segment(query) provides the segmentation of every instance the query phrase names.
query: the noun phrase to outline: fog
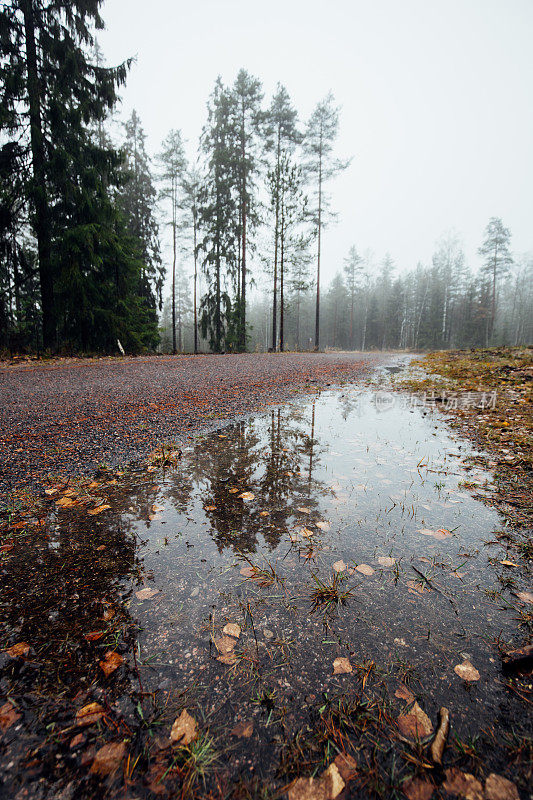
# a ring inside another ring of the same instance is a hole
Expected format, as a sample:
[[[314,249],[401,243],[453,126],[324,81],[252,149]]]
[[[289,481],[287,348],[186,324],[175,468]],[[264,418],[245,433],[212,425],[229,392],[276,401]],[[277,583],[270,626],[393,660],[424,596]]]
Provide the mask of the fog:
[[[351,244],[374,250],[378,257],[390,251],[399,272],[430,261],[436,240],[445,230],[456,229],[463,239],[468,264],[475,269],[480,261],[477,252],[489,216],[500,216],[511,231],[514,252],[532,250],[533,112],[531,101],[533,77],[533,4],[528,0],[473,0],[339,1],[326,5],[315,0],[274,0],[266,5],[235,0],[177,3],[166,0],[107,0],[102,9],[107,29],[98,36],[109,64],[137,56],[123,92],[122,117],[136,107],[147,133],[149,151],[154,154],[170,128],[180,128],[193,156],[206,114],[206,101],[218,74],[230,84],[241,66],[262,80],[267,101],[279,81],[285,85],[304,120],[318,101],[331,89],[342,110],[337,152],[342,157],[354,156],[350,168],[331,184],[334,208],[339,221],[324,232],[323,269],[327,280],[340,268]]]

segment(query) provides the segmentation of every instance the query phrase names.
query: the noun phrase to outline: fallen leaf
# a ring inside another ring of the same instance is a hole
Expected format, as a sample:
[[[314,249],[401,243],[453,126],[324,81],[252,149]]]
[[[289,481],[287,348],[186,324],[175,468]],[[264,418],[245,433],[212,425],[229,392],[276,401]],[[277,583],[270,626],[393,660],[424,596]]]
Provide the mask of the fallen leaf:
[[[344,782],[346,783],[355,777],[357,773],[357,763],[351,755],[339,753],[335,758],[334,762]]]
[[[86,634],[84,634],[84,637],[88,642],[95,641],[103,637],[105,633],[104,631],[93,631]]]
[[[230,734],[239,738],[249,738],[253,735],[254,725],[253,721],[239,721],[234,727]]]
[[[473,682],[480,679],[480,674],[476,668],[472,665],[470,661],[466,660],[461,664],[459,664],[454,667],[454,672],[462,679],[469,682]]]
[[[518,592],[516,596],[523,602],[528,603],[533,603],[533,592]]]
[[[106,504],[104,504],[92,509],[90,509],[86,512],[90,515],[95,515],[100,513],[103,511],[111,508],[111,506]]]
[[[442,788],[449,794],[463,798],[466,800],[483,800],[483,793],[482,784],[472,775],[468,773],[464,773],[457,768],[453,767],[445,770],[446,780],[442,783]]]
[[[434,787],[430,782],[418,777],[410,780],[403,784],[402,789],[408,800],[430,800],[434,791]]]
[[[110,675],[117,669],[120,667],[124,660],[122,656],[115,651],[107,651],[104,656],[104,660],[100,661],[99,665],[107,678]]]
[[[298,778],[288,791],[288,796],[289,800],[334,800],[341,792],[344,789],[345,783],[335,763],[332,763],[319,778]]]
[[[326,796],[329,800],[333,800],[341,793],[345,786],[345,783],[336,764],[333,761],[322,774],[320,779],[325,786],[326,792]]]
[[[256,497],[255,496],[252,492],[244,492],[239,495],[239,499],[240,498],[246,501],[252,500]]]
[[[397,719],[398,726],[402,735],[411,740],[421,739],[430,735],[433,731],[433,726],[429,718],[416,701],[408,713],[400,715]]]
[[[124,742],[113,742],[105,745],[97,751],[93,762],[90,769],[90,773],[103,777],[113,775],[119,768],[124,758],[126,750],[126,746]]]
[[[260,516],[264,516],[263,517],[271,515],[270,514],[270,512],[264,510],[260,512]]]
[[[234,649],[236,642],[232,637],[228,636],[222,636],[218,638],[213,640],[216,648],[219,654],[225,655],[229,653]]]
[[[219,655],[216,660],[224,664],[231,666],[235,664],[238,660],[236,656],[232,651],[230,653]]]
[[[519,567],[519,565],[514,562],[510,561],[511,560],[503,559],[505,560],[501,560],[499,563],[505,566],[514,567]]]
[[[85,743],[86,739],[85,735],[82,733],[77,733],[71,740],[69,744],[69,749],[74,749]]]
[[[79,709],[76,714],[76,721],[78,725],[83,727],[91,725],[98,721],[105,713],[104,709],[98,702],[93,702]]]
[[[49,489],[46,489],[44,490],[46,495],[50,496],[55,494],[57,493],[57,489],[53,488]]]
[[[160,592],[159,590],[147,587],[136,592],[135,593],[136,599],[143,600],[150,599]]]
[[[239,492],[239,489],[235,488],[231,488],[227,491],[229,491],[229,493],[235,494]]]
[[[346,570],[347,566],[343,560],[340,560],[333,563],[332,567],[335,572],[342,572]]]
[[[395,692],[395,697],[399,699],[405,700],[406,702],[411,703],[415,701],[415,697],[411,692],[404,684],[401,684]]]
[[[366,564],[360,564],[355,567],[356,570],[362,574],[367,575],[365,576],[370,576],[374,574],[374,569],[368,565]]]
[[[7,702],[0,707],[0,730],[2,733],[6,731],[16,722],[21,718],[21,715],[16,711],[14,706],[9,702]]]
[[[501,776],[494,773],[491,773],[487,778],[485,784],[485,796],[486,800],[519,800],[519,794],[516,785],[511,781]]]
[[[352,673],[353,669],[349,661],[346,657],[339,657],[334,660],[333,665],[333,674]]]
[[[241,629],[239,625],[235,623],[227,623],[223,629],[223,633],[234,637],[239,638],[241,633]]]
[[[15,658],[22,658],[27,657],[31,649],[30,645],[25,642],[20,642],[15,644],[6,650],[6,652],[10,657]]]
[[[63,497],[56,501],[56,505],[60,507],[67,507],[71,506],[75,504],[75,501],[73,500],[69,497]]]
[[[245,577],[252,577],[255,575],[255,571],[252,566],[246,566],[240,569],[240,574],[244,576]]]
[[[423,535],[430,536],[438,540],[444,539],[452,535],[451,532],[446,529],[439,529],[435,531],[428,529],[419,529],[419,533]]]
[[[384,567],[389,567],[393,566],[396,562],[396,558],[388,557],[381,556],[377,558],[377,560],[380,565]]]
[[[216,505],[209,505],[211,506],[206,506],[204,510],[209,511],[213,511],[217,510],[217,509]]]
[[[155,521],[160,520],[163,518],[162,517],[159,513],[148,514],[148,520],[151,521]]]
[[[305,527],[300,529],[299,528],[299,532],[303,537],[308,538],[312,537],[314,535],[313,531]]]
[[[305,514],[309,514],[311,513],[311,509],[306,507],[297,507],[297,511]]]
[[[315,523],[316,527],[326,532],[330,530],[331,525],[327,522],[325,522],[320,521]]]
[[[171,730],[170,737],[171,742],[186,746],[196,738],[198,734],[198,725],[194,718],[184,709],[174,722]]]
[[[442,758],[448,737],[450,724],[450,715],[449,710],[445,707],[441,707],[439,711],[439,722],[435,736],[430,747],[430,755],[433,762],[434,763],[442,767]]]

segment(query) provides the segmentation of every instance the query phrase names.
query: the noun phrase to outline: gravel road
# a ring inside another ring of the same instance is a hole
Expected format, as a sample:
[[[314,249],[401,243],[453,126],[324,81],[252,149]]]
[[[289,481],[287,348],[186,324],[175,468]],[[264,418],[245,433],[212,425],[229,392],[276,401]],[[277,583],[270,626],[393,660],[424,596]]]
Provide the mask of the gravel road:
[[[384,354],[336,353],[332,354],[294,354],[185,355],[116,359],[67,360],[41,365],[31,362],[19,365],[0,367],[0,490],[39,485],[47,474],[90,475],[99,464],[119,465],[146,455],[159,443],[170,438],[181,439],[214,425],[264,408],[287,399],[297,389],[322,387],[343,380],[352,380],[391,358]]]

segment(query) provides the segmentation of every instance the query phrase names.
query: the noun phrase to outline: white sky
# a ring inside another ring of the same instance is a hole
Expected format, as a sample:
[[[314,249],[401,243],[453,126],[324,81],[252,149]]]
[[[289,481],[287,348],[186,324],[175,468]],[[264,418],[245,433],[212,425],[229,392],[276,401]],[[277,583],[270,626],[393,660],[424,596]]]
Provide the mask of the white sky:
[[[470,265],[478,267],[477,249],[489,216],[500,216],[511,231],[514,252],[533,250],[533,0],[328,0],[199,0],[187,2],[172,0],[105,0],[102,12],[108,29],[98,37],[110,65],[133,55],[137,57],[123,94],[123,115],[137,109],[147,134],[150,153],[154,154],[170,128],[180,128],[192,155],[206,115],[206,102],[218,74],[230,84],[241,66],[262,80],[267,100],[279,81],[285,85],[304,120],[330,88],[342,109],[337,154],[354,157],[350,169],[332,183],[333,206],[340,220],[324,234],[323,264],[326,279],[340,268],[351,243],[361,251],[371,247],[380,258],[389,250],[400,271],[430,261],[436,239],[452,227],[462,236]]]

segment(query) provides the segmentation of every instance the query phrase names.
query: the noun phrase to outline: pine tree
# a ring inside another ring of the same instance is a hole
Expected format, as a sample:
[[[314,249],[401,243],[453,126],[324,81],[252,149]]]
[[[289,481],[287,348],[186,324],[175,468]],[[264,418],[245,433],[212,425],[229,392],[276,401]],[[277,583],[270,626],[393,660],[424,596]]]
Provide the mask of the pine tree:
[[[256,178],[260,165],[258,151],[261,140],[264,117],[261,106],[263,96],[260,81],[241,68],[238,74],[231,93],[233,112],[234,133],[236,142],[236,168],[239,222],[238,226],[239,248],[238,246],[236,316],[236,346],[243,352],[246,348],[246,292],[248,279],[247,274],[247,257],[249,253],[254,229],[258,222],[256,195],[254,191]]]
[[[81,271],[78,279],[85,284],[98,256],[91,253],[95,245],[95,230],[101,223],[107,198],[100,185],[101,173],[115,171],[116,155],[90,144],[90,123],[103,118],[116,101],[116,90],[126,79],[127,63],[115,69],[99,67],[90,62],[87,52],[94,44],[93,30],[104,26],[98,10],[102,0],[86,0],[38,2],[34,0],[13,0],[0,9],[0,61],[7,91],[2,100],[1,126],[18,132],[17,140],[25,150],[30,166],[27,194],[31,208],[31,225],[36,238],[44,347],[52,348],[56,346],[59,320],[56,292],[74,248],[77,253]],[[67,207],[76,210],[72,218],[64,214]]]
[[[172,351],[175,355],[177,350],[176,331],[176,265],[180,202],[180,192],[186,169],[186,161],[180,132],[172,129],[162,144],[162,149],[158,158],[162,169],[159,178],[161,185],[159,195],[160,199],[164,200],[170,208],[170,224],[172,233]]]
[[[362,268],[363,259],[358,253],[356,248],[353,244],[344,263],[344,271],[346,278],[346,286],[349,294],[350,302],[350,316],[349,345],[350,349],[354,349],[353,337],[354,329],[354,309],[355,297],[358,286],[359,278]]]
[[[161,261],[158,224],[156,217],[156,203],[157,195],[151,170],[150,159],[146,151],[146,138],[138,115],[134,109],[129,119],[124,123],[125,139],[123,147],[125,158],[124,173],[125,181],[119,197],[120,205],[131,236],[138,242],[142,266],[138,292],[149,305],[153,305],[156,297],[160,310],[162,306],[162,290],[165,272]]]
[[[341,161],[332,157],[334,143],[337,137],[339,121],[339,109],[335,107],[333,95],[329,93],[316,107],[307,123],[304,141],[304,148],[306,155],[306,166],[307,172],[314,185],[315,212],[315,222],[317,237],[316,301],[315,316],[315,350],[319,350],[320,336],[320,286],[321,246],[322,230],[325,224],[328,207],[328,199],[324,189],[324,184],[348,167],[349,161]]]
[[[297,112],[292,105],[287,90],[282,85],[278,84],[276,93],[273,98],[267,115],[266,142],[267,147],[272,153],[272,164],[268,172],[270,200],[270,204],[274,219],[273,295],[272,320],[272,349],[277,350],[277,315],[278,283],[279,231],[281,192],[281,170],[282,158],[293,152],[296,145],[302,141],[302,136],[297,127]]]
[[[491,285],[490,296],[490,314],[487,318],[486,335],[486,345],[488,345],[493,333],[497,307],[497,283],[499,278],[508,274],[513,261],[509,247],[511,235],[509,229],[505,228],[500,218],[492,217],[486,227],[484,240],[478,252],[485,260],[481,271],[488,276]]]
[[[199,211],[201,192],[201,177],[197,168],[191,166],[184,175],[181,182],[182,193],[180,206],[184,214],[182,225],[184,229],[189,231],[192,242],[192,251],[194,267],[193,278],[193,325],[194,353],[198,354],[198,323],[197,312],[198,304],[197,300],[198,284],[198,245]]]
[[[236,157],[234,131],[232,116],[233,104],[231,95],[224,87],[219,77],[208,105],[208,121],[202,133],[201,145],[205,158],[205,172],[200,193],[199,220],[201,237],[198,246],[203,254],[202,268],[208,283],[207,291],[200,304],[202,337],[209,339],[211,349],[215,352],[220,352],[225,348],[228,337],[227,327],[231,314],[231,301],[224,283],[225,277],[238,284],[236,251],[239,243],[239,232],[236,223],[237,202],[234,191]]]

